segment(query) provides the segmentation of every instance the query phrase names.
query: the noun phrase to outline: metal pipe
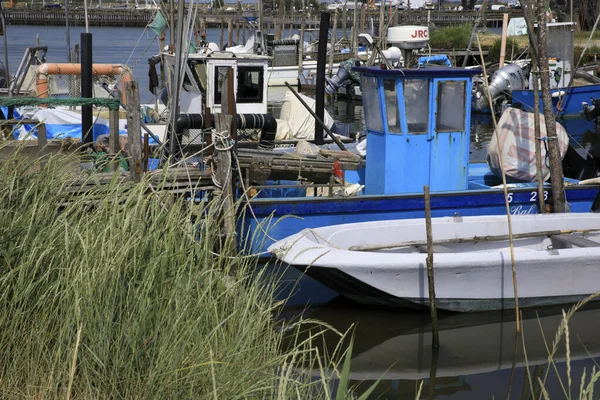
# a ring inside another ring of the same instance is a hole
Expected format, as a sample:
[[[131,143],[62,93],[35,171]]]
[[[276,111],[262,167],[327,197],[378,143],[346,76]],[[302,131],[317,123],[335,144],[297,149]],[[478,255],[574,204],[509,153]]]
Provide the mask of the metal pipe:
[[[92,62],[93,58],[92,53],[92,34],[88,33],[81,33],[81,59],[80,63],[81,69],[81,98],[93,98],[93,81]],[[84,105],[82,108],[82,143],[93,143],[93,110],[92,105]]]
[[[37,77],[36,88],[38,98],[49,98],[49,90],[48,75],[57,74],[74,75],[78,75],[82,74],[82,65],[74,63],[46,63],[38,66],[36,72]],[[117,64],[92,64],[91,69],[93,75],[109,75],[121,77],[122,95],[122,99],[125,104],[125,83],[133,80],[131,72],[129,68],[123,65]],[[83,55],[83,47],[82,52]]]
[[[325,87],[326,83],[325,78],[328,34],[330,17],[330,13],[325,12],[321,14],[319,37],[317,61],[316,90],[316,102],[315,109],[317,117],[323,120],[324,118],[324,105]],[[314,141],[316,145],[323,145],[323,130],[319,125],[315,124],[315,130]]]
[[[239,129],[261,129],[261,134],[259,144],[259,148],[267,150],[274,148],[274,143],[277,130],[277,121],[271,114],[236,114],[236,124]],[[205,124],[205,116],[202,114],[178,114],[175,120],[175,130],[180,142],[184,129],[205,129],[208,124]],[[215,127],[214,114],[206,114],[211,117],[209,126]]]

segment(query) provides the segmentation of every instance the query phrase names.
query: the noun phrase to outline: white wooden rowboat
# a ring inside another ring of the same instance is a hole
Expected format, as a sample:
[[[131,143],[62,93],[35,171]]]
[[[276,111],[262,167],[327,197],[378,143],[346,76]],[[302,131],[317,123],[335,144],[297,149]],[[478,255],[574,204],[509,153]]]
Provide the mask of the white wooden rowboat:
[[[280,259],[291,265],[306,269],[307,274],[343,295],[361,303],[419,307],[428,305],[428,287],[426,269],[426,236],[424,219],[407,219],[338,225],[306,230],[275,243],[268,249]],[[588,295],[600,291],[600,214],[576,213],[572,214],[520,215],[512,216],[519,301],[519,306],[526,307],[574,302]],[[477,216],[473,217],[449,217],[432,219],[436,300],[437,308],[455,311],[475,311],[514,308],[514,296],[507,220],[505,216]]]

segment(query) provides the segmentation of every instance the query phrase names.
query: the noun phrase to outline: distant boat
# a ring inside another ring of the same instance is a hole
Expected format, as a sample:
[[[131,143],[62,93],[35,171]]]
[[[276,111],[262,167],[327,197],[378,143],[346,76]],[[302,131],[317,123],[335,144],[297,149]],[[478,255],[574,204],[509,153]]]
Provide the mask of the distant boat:
[[[424,219],[409,219],[336,225],[306,230],[282,240],[269,247],[269,251],[288,264],[305,269],[308,275],[343,295],[361,303],[422,308],[429,303],[426,267],[427,246]],[[517,274],[519,305],[525,307],[572,303],[600,290],[600,214],[576,213],[560,214],[516,215],[512,217],[514,251]],[[439,309],[462,312],[481,311],[515,308],[507,221],[505,216],[476,216],[472,217],[448,217],[432,219],[436,304]]]
[[[573,70],[574,22],[547,23],[550,82],[550,89],[554,114],[561,116],[579,116],[582,112],[582,103],[589,101],[591,97],[600,98],[600,79],[588,73]],[[529,112],[534,110],[533,75],[530,62],[526,60],[521,60],[501,67],[489,77],[489,94],[492,100],[494,112],[499,115],[506,106],[517,107]],[[473,109],[477,112],[486,113],[490,112],[487,87],[481,83],[474,86]],[[540,92],[540,111],[544,111]]]

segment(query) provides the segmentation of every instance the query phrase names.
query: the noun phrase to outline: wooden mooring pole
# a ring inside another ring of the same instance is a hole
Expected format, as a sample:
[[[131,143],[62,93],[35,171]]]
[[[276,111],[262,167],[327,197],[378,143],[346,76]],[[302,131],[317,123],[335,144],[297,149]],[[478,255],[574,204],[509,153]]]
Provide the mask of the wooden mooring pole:
[[[232,47],[233,43],[233,21],[232,19],[228,19],[228,36],[227,47]]]
[[[119,155],[120,151],[119,124],[119,109],[111,109],[109,112],[109,154],[110,170],[114,172],[119,169]]]
[[[427,271],[429,294],[429,300],[432,329],[432,347],[439,347],[439,334],[437,312],[435,301],[435,290],[433,266],[433,239],[432,235],[431,212],[430,197],[429,186],[425,184],[424,189],[425,214],[427,245]]]
[[[129,153],[128,162],[132,180],[138,182],[141,180],[142,172],[142,143],[140,117],[139,87],[136,81],[125,82],[126,97],[128,110],[127,117],[127,124]]]
[[[235,141],[237,134],[235,108],[233,69],[228,67],[225,81],[223,87],[227,90],[223,90],[221,102],[221,113],[215,115],[215,126],[217,134],[216,140],[214,140],[216,152],[214,153],[217,163],[217,175],[218,179],[221,184],[220,203],[221,211],[223,218],[223,227],[226,240],[227,251],[231,254],[235,254],[237,243],[236,238],[234,188],[234,181],[232,168],[233,164],[232,158],[227,155],[233,149],[223,149],[224,142],[219,139],[221,135],[227,136]]]
[[[547,135],[548,153],[549,153],[553,212],[566,212],[566,203],[564,183],[564,175],[562,167],[562,161],[558,144],[556,126],[556,122],[553,110],[552,98],[550,92],[550,79],[548,49],[547,36],[547,27],[548,17],[546,13],[546,3],[541,0],[537,0],[537,7],[538,37],[538,65],[540,72],[542,99]]]

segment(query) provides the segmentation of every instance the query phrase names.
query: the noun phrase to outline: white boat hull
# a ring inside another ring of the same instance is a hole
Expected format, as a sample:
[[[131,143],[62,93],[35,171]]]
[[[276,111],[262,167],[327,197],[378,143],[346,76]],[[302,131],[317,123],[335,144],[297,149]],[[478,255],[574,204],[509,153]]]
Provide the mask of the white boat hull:
[[[333,226],[305,231],[277,243],[269,249],[284,261],[302,268],[308,266],[307,273],[346,296],[362,303],[417,306],[425,306],[429,304],[426,258],[424,251],[425,227],[423,219],[363,223]],[[506,216],[482,216],[461,218],[433,218],[433,238],[438,251],[434,248],[434,267],[436,302],[438,308],[456,311],[470,311],[514,308],[514,292],[509,240],[488,240],[489,236],[508,235]],[[521,238],[515,240],[515,259],[519,304],[524,307],[574,302],[600,290],[600,246],[580,247],[559,245],[556,236],[562,231],[567,233],[578,230],[589,230],[584,239],[593,242],[600,239],[600,214],[554,214],[513,216],[513,233]],[[384,246],[391,245],[377,251],[352,251],[353,246]],[[404,246],[392,246],[396,243],[409,243]],[[580,239],[581,234],[570,235]],[[533,237],[521,237],[531,233]],[[480,240],[468,240],[475,237]]]

